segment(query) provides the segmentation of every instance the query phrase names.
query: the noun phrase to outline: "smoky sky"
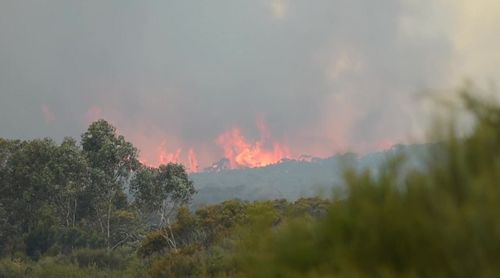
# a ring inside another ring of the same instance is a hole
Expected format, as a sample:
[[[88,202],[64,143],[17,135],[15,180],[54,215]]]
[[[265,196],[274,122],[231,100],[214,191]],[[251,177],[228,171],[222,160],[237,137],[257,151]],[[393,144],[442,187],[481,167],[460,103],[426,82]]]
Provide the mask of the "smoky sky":
[[[448,32],[453,16],[444,3],[441,7],[434,1],[365,0],[347,1],[330,0],[304,1],[294,0],[222,1],[91,1],[7,0],[0,2],[0,137],[16,138],[79,136],[91,120],[102,116],[117,126],[118,130],[136,140],[141,149],[164,141],[173,148],[209,148],[208,152],[218,154],[214,141],[218,134],[237,126],[250,138],[258,138],[257,119],[263,117],[274,137],[287,142],[293,150],[320,154],[333,153],[343,148],[369,148],[386,141],[397,142],[410,133],[418,113],[415,94],[421,90],[448,83],[457,43]]]

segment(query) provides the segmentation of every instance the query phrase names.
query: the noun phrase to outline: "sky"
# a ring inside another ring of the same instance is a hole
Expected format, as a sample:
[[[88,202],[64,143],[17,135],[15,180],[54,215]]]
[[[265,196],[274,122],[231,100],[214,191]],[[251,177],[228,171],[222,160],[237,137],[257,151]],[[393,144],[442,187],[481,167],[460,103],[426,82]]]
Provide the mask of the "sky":
[[[28,139],[48,136],[60,141],[65,136],[79,137],[93,120],[104,118],[140,150],[142,162],[152,165],[173,161],[185,163],[193,172],[227,156],[233,166],[262,166],[284,158],[295,158],[305,155],[324,157],[349,150],[362,153],[387,148],[394,144],[411,142],[420,137],[426,125],[421,92],[459,86],[466,78],[480,84],[498,84],[500,78],[500,1],[496,0],[340,0],[166,1],[90,0],[82,1],[49,0],[1,0],[0,5],[0,137]]]

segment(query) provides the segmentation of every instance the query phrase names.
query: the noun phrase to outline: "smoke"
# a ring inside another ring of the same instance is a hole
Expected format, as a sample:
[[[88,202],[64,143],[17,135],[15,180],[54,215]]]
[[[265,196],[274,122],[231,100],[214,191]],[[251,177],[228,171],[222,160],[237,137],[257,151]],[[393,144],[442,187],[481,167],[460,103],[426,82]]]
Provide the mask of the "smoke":
[[[264,136],[268,137],[260,152],[275,153],[274,144],[288,150],[279,157],[296,157],[302,154],[325,156],[346,150],[369,151],[409,140],[411,134],[422,127],[417,93],[424,89],[451,85],[468,76],[486,78],[498,76],[499,52],[494,48],[500,39],[500,10],[496,0],[471,1],[429,0],[338,1],[324,0],[310,2],[294,0],[222,1],[191,2],[187,1],[110,1],[9,0],[0,2],[0,136],[14,138],[78,136],[93,119],[106,118],[141,150],[141,159],[151,164],[172,161],[184,162],[191,169],[203,168],[228,153],[217,141],[224,135],[237,130],[247,146],[255,151]],[[258,126],[259,121],[267,124],[267,132]]]

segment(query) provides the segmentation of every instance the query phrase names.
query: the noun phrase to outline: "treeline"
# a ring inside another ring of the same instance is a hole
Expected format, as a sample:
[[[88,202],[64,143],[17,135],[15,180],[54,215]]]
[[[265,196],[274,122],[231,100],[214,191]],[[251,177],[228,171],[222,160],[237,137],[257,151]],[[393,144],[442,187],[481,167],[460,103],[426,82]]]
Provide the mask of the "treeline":
[[[326,217],[331,201],[318,198],[304,198],[291,203],[284,199],[271,201],[249,202],[238,200],[228,200],[219,204],[211,205],[192,211],[185,207],[180,207],[176,211],[174,220],[171,224],[150,229],[139,243],[126,245],[110,250],[100,247],[74,248],[71,252],[63,253],[50,250],[35,259],[19,253],[12,257],[6,257],[0,261],[0,277],[169,277],[233,277],[239,274],[241,261],[240,251],[241,243],[255,237],[265,236],[269,229],[276,230],[284,223],[292,219],[296,220],[301,219],[309,221]]]
[[[101,248],[112,250],[122,246],[137,246],[148,231],[163,226],[175,210],[189,201],[195,190],[183,166],[176,164],[163,165],[158,168],[150,168],[139,163],[137,149],[122,136],[116,134],[115,128],[102,119],[91,124],[79,142],[71,138],[65,138],[61,144],[56,144],[52,139],[38,139],[27,141],[0,139],[0,255],[14,257],[21,254],[35,260],[45,254],[68,254],[77,248]]]
[[[77,214],[58,213],[56,201],[52,201],[58,191],[38,192],[44,197],[34,203],[40,210],[29,207],[22,209],[18,202],[28,205],[32,188],[23,184],[44,181],[54,187],[57,175],[45,175],[35,168],[53,169],[41,160],[18,160],[26,163],[4,163],[0,165],[22,165],[31,169],[18,175],[24,181],[13,181],[11,198],[2,198],[2,241],[5,258],[0,261],[0,277],[185,277],[446,277],[496,277],[500,276],[500,162],[500,106],[463,94],[462,103],[475,123],[465,137],[451,124],[442,127],[440,148],[433,148],[425,167],[413,170],[405,168],[404,157],[397,156],[375,175],[371,171],[347,170],[344,175],[343,191],[336,192],[327,200],[316,198],[300,199],[295,202],[280,200],[253,202],[230,200],[193,211],[184,207],[194,190],[181,166],[171,165],[153,169],[126,163],[128,176],[116,180],[104,179],[108,182],[124,181],[115,193],[102,194],[90,200],[100,200],[102,208],[86,203],[84,197],[77,198]],[[86,234],[92,234],[95,242],[84,237],[86,245],[65,245],[57,234],[74,224]],[[89,168],[98,167],[88,162],[91,158],[84,143],[88,133],[82,137],[81,148],[75,143],[70,143]],[[110,207],[110,238],[105,224],[106,212],[97,212]],[[26,248],[36,242],[51,242],[47,248]],[[22,219],[8,216],[17,213],[35,213]],[[6,161],[17,161],[15,147]],[[90,184],[97,181],[90,170],[91,175],[84,175]],[[133,192],[129,198],[123,195],[127,187]],[[51,234],[58,240],[46,241],[46,234]],[[105,202],[113,195],[113,203]],[[30,240],[34,235],[41,236],[36,240]],[[11,146],[22,144],[10,142]]]

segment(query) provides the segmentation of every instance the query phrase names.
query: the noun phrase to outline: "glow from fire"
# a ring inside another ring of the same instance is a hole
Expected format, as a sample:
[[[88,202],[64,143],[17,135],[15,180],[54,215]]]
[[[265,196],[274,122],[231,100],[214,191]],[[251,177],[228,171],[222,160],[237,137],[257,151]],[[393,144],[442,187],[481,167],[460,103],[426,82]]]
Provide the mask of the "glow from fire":
[[[173,152],[172,153],[167,151],[165,142],[162,142],[162,144],[160,148],[159,156],[159,160],[160,164],[177,163],[181,154],[182,149],[178,149]]]
[[[215,140],[216,144],[220,147],[223,152],[223,156],[229,160],[229,169],[262,167],[277,163],[283,159],[291,157],[289,147],[285,144],[279,143],[273,140],[269,131],[264,121],[257,119],[257,125],[260,135],[259,139],[253,141],[246,138],[242,133],[240,128],[236,127],[228,130],[219,135]],[[148,151],[147,159],[141,155],[141,163],[151,166],[157,166],[161,164],[176,163],[182,163],[186,165],[186,169],[191,173],[200,171],[199,154],[194,148],[187,148],[187,152],[181,148],[173,148],[167,149],[167,145],[166,140],[162,142],[155,152]],[[214,162],[218,159],[212,158]]]
[[[193,172],[197,172],[199,171],[199,167],[198,160],[196,154],[192,148],[190,149],[189,150],[188,155],[189,171]]]
[[[261,167],[278,163],[284,159],[294,159],[304,161],[312,161],[316,158],[323,158],[349,150],[349,129],[350,123],[345,120],[341,122],[331,120],[327,122],[337,123],[325,131],[322,125],[305,130],[301,130],[298,134],[291,134],[293,150],[288,144],[288,140],[275,140],[262,117],[257,117],[256,126],[258,133],[258,137],[246,137],[240,127],[236,126],[221,133],[210,140],[200,143],[188,143],[181,138],[177,137],[154,125],[132,124],[123,121],[119,114],[113,113],[96,106],[91,106],[85,115],[84,122],[88,124],[100,118],[110,119],[111,124],[118,124],[117,133],[123,135],[141,151],[139,159],[142,164],[154,167],[164,164],[173,163],[180,163],[185,165],[187,171],[191,173],[199,172],[211,168],[232,169]],[[399,140],[387,138],[373,143],[357,143],[354,147],[357,152],[366,153],[370,151],[389,149],[395,142],[404,142],[404,137]],[[301,137],[305,134],[319,134],[320,137],[310,136]],[[221,161],[222,157],[228,161]]]
[[[234,128],[222,134],[216,139],[216,143],[223,148],[224,154],[229,161],[231,169],[249,167],[261,167],[277,163],[283,159],[290,157],[290,151],[288,146],[272,141],[267,127],[263,121],[257,121],[257,126],[261,134],[261,138],[254,142],[249,142],[249,140],[243,136],[239,128]]]

